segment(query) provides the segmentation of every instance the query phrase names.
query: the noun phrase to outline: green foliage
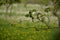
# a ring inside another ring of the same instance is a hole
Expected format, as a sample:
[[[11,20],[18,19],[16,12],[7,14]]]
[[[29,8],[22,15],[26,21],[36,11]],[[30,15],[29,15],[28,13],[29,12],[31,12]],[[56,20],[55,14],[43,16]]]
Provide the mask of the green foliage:
[[[19,0],[6,0],[6,3],[9,4],[17,3],[21,3],[21,1]]]
[[[50,8],[47,8],[43,11],[48,12],[50,11]]]
[[[0,0],[0,5],[1,7],[4,3],[4,1],[2,0]]]
[[[32,12],[36,12],[37,10],[36,9],[32,9]]]
[[[60,9],[60,0],[56,0],[56,5],[57,9]]]
[[[0,3],[0,7],[2,4],[4,3]]]
[[[30,15],[28,14],[26,14],[25,17],[30,17]]]
[[[40,3],[46,5],[48,5],[50,1],[48,0],[43,1],[45,0],[39,0]]]
[[[14,0],[14,3],[21,3],[21,0]]]

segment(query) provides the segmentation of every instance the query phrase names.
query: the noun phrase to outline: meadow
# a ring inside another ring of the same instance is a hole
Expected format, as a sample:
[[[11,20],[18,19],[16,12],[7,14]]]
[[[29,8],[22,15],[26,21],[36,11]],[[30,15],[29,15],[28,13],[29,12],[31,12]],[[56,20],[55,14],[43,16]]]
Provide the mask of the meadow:
[[[29,19],[29,16],[28,18],[23,15],[28,14],[29,9],[33,9],[32,8],[34,9],[34,7],[38,10],[40,10],[41,9],[41,13],[46,13],[42,10],[44,10],[44,6],[43,8],[41,8],[42,7],[38,5],[37,7],[37,4],[33,6],[31,6],[31,4],[27,6],[27,9],[23,7],[19,6],[20,5],[24,6],[22,4],[18,4],[18,5],[17,7],[17,3],[15,6],[14,4],[15,8],[13,6],[12,13],[10,14],[6,14],[9,15],[10,15],[10,17],[8,16],[7,20],[5,19],[6,13],[5,15],[5,9],[0,9],[1,10],[0,15],[0,40],[58,40],[59,39],[59,35],[60,31],[59,33],[60,28],[58,28],[56,20],[58,19],[55,17],[50,19],[53,21],[49,22],[51,23],[47,25],[49,25],[49,29],[48,30],[48,26],[45,24],[41,22],[34,22],[28,21],[32,19]],[[3,8],[4,8],[4,7],[3,6]],[[20,8],[20,9],[19,10],[19,8]],[[52,15],[52,14],[51,13],[51,15]],[[55,19],[55,20],[54,21],[54,19]],[[39,9],[39,8],[40,8],[40,9]]]

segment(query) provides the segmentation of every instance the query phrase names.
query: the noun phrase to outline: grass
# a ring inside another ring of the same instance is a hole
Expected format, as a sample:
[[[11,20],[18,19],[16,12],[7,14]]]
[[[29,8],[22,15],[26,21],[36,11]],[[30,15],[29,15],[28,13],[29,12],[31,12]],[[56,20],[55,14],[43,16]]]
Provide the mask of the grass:
[[[0,39],[3,40],[58,40],[59,29],[49,29],[43,30],[45,29],[40,29],[38,28],[42,28],[46,27],[46,28],[48,27],[44,24],[39,22],[35,23],[30,22],[26,21],[17,23],[9,23],[8,21],[1,19],[0,20]],[[39,31],[34,28],[36,27],[40,30]]]

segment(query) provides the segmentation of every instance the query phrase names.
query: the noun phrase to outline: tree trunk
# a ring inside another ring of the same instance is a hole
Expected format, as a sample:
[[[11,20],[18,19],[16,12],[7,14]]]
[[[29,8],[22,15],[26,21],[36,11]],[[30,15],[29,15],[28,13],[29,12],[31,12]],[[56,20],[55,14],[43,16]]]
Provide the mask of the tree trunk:
[[[10,6],[9,4],[6,4],[6,15],[7,15],[9,10],[8,10]]]
[[[58,17],[58,25],[60,29],[60,17]]]
[[[53,13],[57,18],[58,16],[58,25],[60,29],[60,18],[57,14],[57,10],[55,9],[53,12]]]
[[[6,4],[6,15],[5,13],[6,21],[7,21],[8,16],[8,12],[10,5]]]

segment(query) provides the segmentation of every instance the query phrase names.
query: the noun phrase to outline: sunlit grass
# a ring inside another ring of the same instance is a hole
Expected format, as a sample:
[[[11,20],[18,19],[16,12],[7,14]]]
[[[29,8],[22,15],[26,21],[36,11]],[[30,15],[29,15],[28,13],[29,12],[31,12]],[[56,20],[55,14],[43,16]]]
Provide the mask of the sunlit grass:
[[[59,29],[40,29],[38,28],[43,28],[48,27],[43,23],[37,22],[35,23],[26,21],[24,22],[13,24],[12,22],[12,24],[5,20],[1,19],[0,20],[0,39],[3,40],[58,40]],[[35,27],[38,29],[40,30],[38,31],[36,30]],[[53,26],[52,25],[52,27],[53,27]]]

